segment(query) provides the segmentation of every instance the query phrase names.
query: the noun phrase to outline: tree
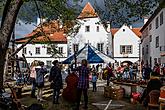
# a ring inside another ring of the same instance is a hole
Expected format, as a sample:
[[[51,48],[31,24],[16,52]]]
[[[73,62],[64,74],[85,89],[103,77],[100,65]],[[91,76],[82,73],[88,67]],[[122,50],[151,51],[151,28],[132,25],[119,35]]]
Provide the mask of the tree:
[[[10,42],[11,35],[13,31],[18,14],[18,13],[20,9],[25,3],[30,2],[27,0],[3,0],[4,3],[5,1],[5,6],[4,6],[2,18],[1,22],[0,33],[0,68],[0,88],[3,88],[3,77],[5,61],[6,54],[9,44],[9,40]],[[59,17],[63,23],[63,25],[67,24],[68,21],[73,19],[74,11],[76,11],[67,6],[67,0],[38,0],[38,2],[36,0],[32,1],[35,2],[35,5],[37,9],[39,16],[41,16],[41,12],[39,10],[38,4],[41,6],[42,6],[43,12],[44,15],[49,14],[50,17],[50,14],[55,15]],[[46,13],[46,9],[48,11],[49,13]],[[69,26],[68,28],[70,28]]]
[[[74,15],[75,10],[73,9],[67,9],[72,7],[66,3],[71,0],[30,0],[1,0],[0,9],[1,7],[2,1],[5,5],[3,11],[1,23],[0,32],[0,88],[4,87],[3,86],[3,77],[5,60],[6,54],[11,36],[20,8],[25,4],[29,2],[33,2],[34,3],[34,7],[32,8],[36,8],[38,12],[39,16],[48,17],[49,19],[56,18],[60,18],[61,21],[64,27],[68,29],[73,29],[70,27],[72,27],[74,23],[70,23],[74,18],[75,13]],[[154,6],[156,6],[158,0],[104,0],[105,4],[105,8],[106,8],[103,13],[102,18],[107,18],[105,19],[112,22],[110,23],[128,23],[133,19],[137,20],[136,19],[143,16],[144,15],[148,14]],[[72,0],[74,1],[80,1],[82,2],[84,0]],[[97,11],[102,13],[102,9]],[[123,9],[127,10],[124,13]],[[153,5],[149,5],[152,4],[153,2]]]
[[[130,25],[136,22],[141,22],[143,19],[143,17],[148,17],[152,14],[154,10],[158,5],[160,1],[165,1],[163,0],[102,0],[104,1],[103,4],[104,4],[100,9],[100,4],[99,2],[95,0],[95,6],[99,14],[101,14],[101,16],[102,20],[110,22],[112,26],[116,26],[119,27],[125,23],[129,25]]]

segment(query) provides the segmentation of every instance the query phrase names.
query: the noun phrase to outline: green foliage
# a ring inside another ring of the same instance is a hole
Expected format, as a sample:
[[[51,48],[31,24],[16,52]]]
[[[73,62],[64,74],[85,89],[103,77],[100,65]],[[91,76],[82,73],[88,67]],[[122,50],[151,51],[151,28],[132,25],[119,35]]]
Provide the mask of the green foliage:
[[[111,22],[111,24],[120,26],[126,23],[129,25],[138,21],[142,20],[144,16],[150,16],[153,12],[156,7],[157,7],[160,0],[104,0],[105,8],[106,9],[103,9],[99,8],[99,3],[98,5],[96,1],[96,6],[98,10],[97,10],[101,15],[102,19],[107,20]]]

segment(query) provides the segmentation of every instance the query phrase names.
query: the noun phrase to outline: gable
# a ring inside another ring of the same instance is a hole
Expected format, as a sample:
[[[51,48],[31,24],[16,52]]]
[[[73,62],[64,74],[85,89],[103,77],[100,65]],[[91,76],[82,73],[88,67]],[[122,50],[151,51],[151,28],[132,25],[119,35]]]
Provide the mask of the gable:
[[[141,31],[140,33],[141,28],[134,28],[130,29],[129,27],[124,25],[124,26],[123,26],[120,28],[114,28],[110,29],[112,36],[114,37],[117,32],[118,34],[119,29],[121,33],[121,31],[124,31],[124,30],[120,30],[123,29],[123,27],[125,27],[125,28],[125,32],[127,30],[129,29],[131,31],[138,37],[141,38],[142,34]]]
[[[88,2],[85,6],[80,14],[77,18],[79,19],[88,18],[98,17],[98,15],[95,11],[91,4]]]

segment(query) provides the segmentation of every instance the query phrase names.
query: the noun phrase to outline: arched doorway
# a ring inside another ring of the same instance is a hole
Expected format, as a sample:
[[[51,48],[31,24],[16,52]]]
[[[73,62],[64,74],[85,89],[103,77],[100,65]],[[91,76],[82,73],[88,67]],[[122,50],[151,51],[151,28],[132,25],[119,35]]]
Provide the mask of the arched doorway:
[[[130,61],[125,61],[121,62],[121,65],[130,65],[134,64]]]

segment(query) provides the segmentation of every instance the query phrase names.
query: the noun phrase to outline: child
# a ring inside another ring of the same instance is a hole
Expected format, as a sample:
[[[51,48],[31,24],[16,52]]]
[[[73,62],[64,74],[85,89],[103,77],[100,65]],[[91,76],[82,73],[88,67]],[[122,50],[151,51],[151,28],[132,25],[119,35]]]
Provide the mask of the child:
[[[95,72],[92,74],[92,80],[93,88],[93,92],[96,92],[97,89],[96,84],[97,80],[97,76]]]

